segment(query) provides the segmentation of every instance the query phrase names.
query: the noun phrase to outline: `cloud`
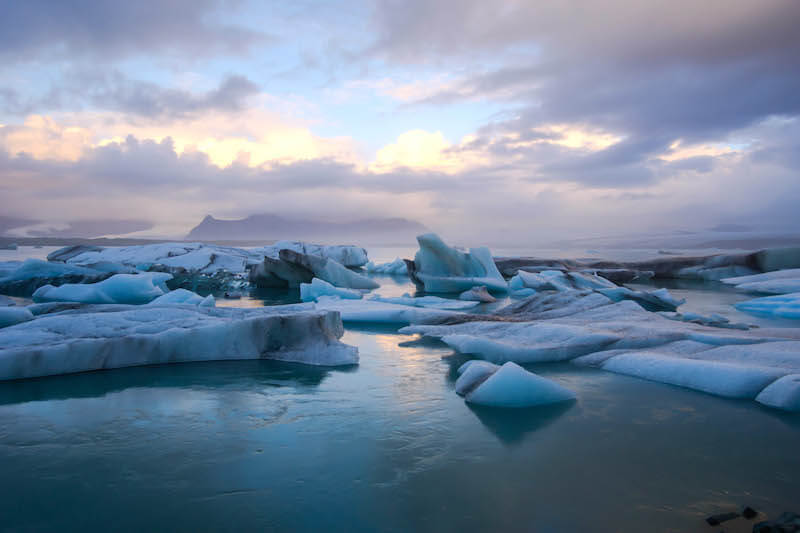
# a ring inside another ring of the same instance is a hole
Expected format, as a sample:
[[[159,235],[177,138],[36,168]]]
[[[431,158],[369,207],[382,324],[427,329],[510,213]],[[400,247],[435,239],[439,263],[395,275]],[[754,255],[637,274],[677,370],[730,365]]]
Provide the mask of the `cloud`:
[[[230,75],[224,78],[216,88],[199,93],[181,89],[163,87],[155,83],[132,79],[117,71],[85,70],[69,72],[44,95],[26,99],[14,88],[0,89],[0,110],[12,115],[25,115],[56,110],[76,111],[85,108],[126,113],[135,116],[166,119],[192,116],[207,111],[239,111],[245,108],[248,101],[259,93],[259,87],[246,77],[239,75]]]
[[[46,59],[77,58],[111,59],[154,52],[195,57],[222,54],[243,54],[254,45],[269,39],[263,32],[241,26],[222,22],[226,3],[218,0],[171,0],[167,2],[153,0],[96,2],[92,0],[77,0],[66,2],[55,0],[28,0],[20,2],[4,2],[3,15],[0,19],[0,59],[6,63]]]

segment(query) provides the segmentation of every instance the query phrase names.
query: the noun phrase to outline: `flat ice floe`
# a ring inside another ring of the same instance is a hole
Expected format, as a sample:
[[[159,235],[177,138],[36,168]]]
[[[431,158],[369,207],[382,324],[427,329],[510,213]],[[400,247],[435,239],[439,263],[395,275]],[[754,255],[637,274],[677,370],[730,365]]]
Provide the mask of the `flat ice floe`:
[[[582,365],[598,366],[607,370],[729,397],[755,399],[772,384],[784,376],[800,374],[800,331],[788,328],[740,330],[713,327],[668,319],[660,314],[647,311],[631,300],[614,303],[597,301],[598,293],[573,291],[557,294],[560,307],[551,308],[553,295],[539,295],[510,307],[518,313],[503,311],[488,316],[466,315],[450,318],[447,325],[413,325],[401,329],[399,333],[416,333],[439,339],[459,352],[473,354],[498,365],[507,362],[526,363],[569,360]],[[790,382],[765,395],[763,403],[788,409],[795,405],[796,385]]]
[[[366,268],[367,272],[372,273],[392,275],[400,275],[404,276],[408,274],[407,266],[404,260],[400,258],[397,258],[390,263],[377,264],[370,262],[366,264]]]
[[[33,295],[33,300],[38,303],[59,301],[68,302],[77,302],[91,304],[144,304],[168,293],[165,283],[172,278],[172,274],[156,272],[135,274],[117,274],[101,282],[82,284],[65,284],[57,287],[46,285],[36,290]]]
[[[415,307],[421,307],[433,309],[454,310],[463,310],[476,307],[481,302],[475,301],[466,301],[443,298],[435,296],[412,297],[407,293],[400,297],[384,297],[377,295],[370,297],[370,301],[375,301],[393,304],[403,305]]]
[[[358,362],[357,349],[338,341],[343,333],[341,321],[335,313],[315,311],[307,304],[254,309],[210,308],[187,305],[152,306],[127,306],[111,305],[87,306],[74,310],[40,316],[32,320],[0,330],[0,380],[19,379],[132,366],[199,361],[249,359],[270,359],[330,366],[354,364]]]
[[[373,300],[344,300],[328,296],[321,296],[315,305],[315,309],[330,311],[339,311],[342,321],[346,322],[402,324],[416,324],[453,317],[462,314],[458,311],[434,309],[389,303]]]
[[[353,289],[339,288],[323,280],[317,278],[313,278],[310,283],[304,283],[300,285],[300,290],[301,300],[305,302],[310,302],[318,300],[321,296],[331,296],[344,299],[360,299],[364,296],[362,292]]]
[[[753,314],[769,316],[779,318],[800,319],[800,292],[795,293],[763,297],[736,303],[734,306],[739,310]]]
[[[37,259],[27,259],[21,263],[14,262],[7,264],[9,268],[5,268],[0,271],[0,293],[24,296],[29,296],[37,289],[45,285],[59,285],[67,283],[88,283],[100,281],[111,276],[114,272],[109,269],[98,269],[60,263],[53,263]]]
[[[504,292],[508,290],[508,284],[497,269],[489,249],[485,247],[471,248],[467,253],[448,246],[436,235],[431,233],[416,237],[420,247],[413,262],[413,272],[408,272],[414,281],[424,286],[426,292],[441,293],[460,293],[473,287],[482,285],[491,290]]]

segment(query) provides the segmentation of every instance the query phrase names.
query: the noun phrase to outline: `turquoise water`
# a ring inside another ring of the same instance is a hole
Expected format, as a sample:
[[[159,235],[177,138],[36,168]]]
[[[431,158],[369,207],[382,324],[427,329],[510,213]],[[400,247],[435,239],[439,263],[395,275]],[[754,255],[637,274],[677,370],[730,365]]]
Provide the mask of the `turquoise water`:
[[[361,365],[344,369],[325,369],[267,361],[208,363],[125,369],[0,384],[0,530],[7,531],[506,531],[712,531],[702,520],[709,514],[750,505],[771,515],[798,508],[800,489],[800,416],[763,408],[754,402],[727,400],[679,388],[566,364],[535,365],[528,368],[577,392],[578,402],[544,409],[502,411],[470,407],[453,391],[455,370],[465,359],[440,343],[397,334],[393,327],[348,328],[343,341],[360,347]],[[670,287],[688,300],[689,310],[732,313],[730,303],[746,296],[708,284]],[[257,291],[241,300],[221,301],[223,305],[265,305],[297,300],[293,291]],[[406,279],[381,276],[379,293],[389,296],[415,291]]]

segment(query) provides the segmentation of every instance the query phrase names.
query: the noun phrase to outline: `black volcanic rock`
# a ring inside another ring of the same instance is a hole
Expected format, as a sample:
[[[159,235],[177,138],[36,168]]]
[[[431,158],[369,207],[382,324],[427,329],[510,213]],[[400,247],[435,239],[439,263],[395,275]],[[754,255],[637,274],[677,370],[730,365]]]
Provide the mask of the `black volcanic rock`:
[[[367,219],[350,222],[329,222],[314,220],[289,219],[274,215],[260,214],[237,220],[221,220],[208,215],[187,235],[187,239],[204,241],[211,240],[276,240],[287,239],[310,240],[334,240],[338,243],[349,241],[402,242],[413,238],[419,233],[426,231],[424,226],[416,222],[401,218],[391,218]]]

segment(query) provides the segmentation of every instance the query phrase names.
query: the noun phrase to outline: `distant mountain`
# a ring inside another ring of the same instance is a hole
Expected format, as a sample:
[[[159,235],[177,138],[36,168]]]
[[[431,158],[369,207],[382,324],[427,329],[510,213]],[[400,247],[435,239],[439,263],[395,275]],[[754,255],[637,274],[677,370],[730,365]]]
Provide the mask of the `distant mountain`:
[[[293,239],[300,240],[311,240],[334,243],[355,243],[388,244],[405,243],[413,240],[416,235],[428,231],[422,224],[402,218],[377,218],[346,222],[328,222],[316,220],[291,219],[269,214],[259,214],[236,220],[219,220],[208,214],[187,236],[187,240],[240,240],[244,241]]]

